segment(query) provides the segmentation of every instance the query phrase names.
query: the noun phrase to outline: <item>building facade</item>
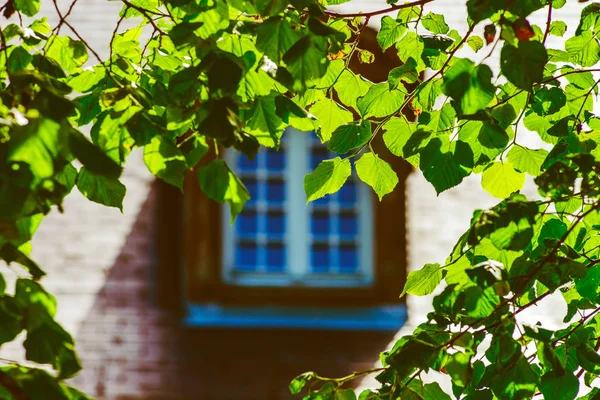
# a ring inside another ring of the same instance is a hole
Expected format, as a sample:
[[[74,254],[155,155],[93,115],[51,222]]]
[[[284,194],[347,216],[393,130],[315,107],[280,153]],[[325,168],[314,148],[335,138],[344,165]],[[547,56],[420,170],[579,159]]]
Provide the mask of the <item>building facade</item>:
[[[286,161],[267,154],[258,158],[258,165],[239,160],[241,171],[255,177],[256,188],[262,191],[266,205],[257,204],[232,228],[224,223],[218,205],[202,202],[203,207],[194,211],[204,215],[190,217],[198,223],[203,218],[219,218],[212,226],[221,226],[218,245],[189,225],[190,199],[198,201],[191,188],[186,199],[174,189],[154,180],[143,164],[139,152],[132,153],[122,180],[128,189],[122,214],[90,202],[75,191],[65,200],[65,214],[51,213],[43,222],[33,242],[33,256],[49,274],[42,282],[58,299],[58,319],[75,337],[84,370],[74,379],[72,384],[100,399],[288,399],[287,383],[298,373],[316,369],[321,375],[341,376],[377,363],[378,353],[393,343],[395,337],[423,319],[428,310],[429,298],[408,299],[409,320],[401,332],[387,330],[354,329],[316,330],[314,311],[327,306],[327,296],[316,296],[315,304],[290,312],[290,299],[280,298],[270,304],[284,305],[283,310],[258,315],[253,323],[247,323],[247,310],[236,313],[244,295],[251,295],[253,285],[234,285],[243,290],[232,294],[233,301],[226,302],[218,280],[238,283],[256,276],[257,270],[278,273],[291,258],[286,251],[299,251],[311,260],[311,269],[294,269],[296,275],[279,274],[258,278],[269,289],[281,289],[276,283],[283,275],[287,281],[313,274],[333,260],[334,271],[321,271],[321,284],[328,291],[327,274],[361,276],[345,289],[361,290],[361,282],[372,283],[377,273],[373,267],[357,275],[358,261],[366,253],[371,256],[401,249],[388,257],[402,261],[410,271],[427,263],[442,261],[467,226],[474,208],[491,206],[496,202],[481,190],[478,175],[465,180],[459,189],[450,190],[439,196],[418,172],[407,175],[406,185],[386,198],[391,207],[403,209],[391,214],[398,218],[389,222],[406,234],[391,238],[396,243],[378,251],[376,242],[356,238],[369,237],[369,230],[378,228],[361,225],[361,218],[355,210],[375,207],[373,202],[357,188],[354,194],[344,192],[311,213],[297,218],[305,221],[303,234],[309,234],[302,249],[283,249],[282,243],[253,242],[251,238],[266,233],[283,235],[291,222],[275,209],[281,192],[276,187],[282,184],[281,174],[260,176],[259,170],[270,162],[285,169]],[[70,21],[84,33],[84,38],[105,57],[110,33],[118,19],[119,2],[84,0],[74,8]],[[215,257],[228,256],[235,261],[236,251],[255,261],[241,266],[241,271],[226,266],[236,262],[221,262],[221,259],[203,268],[197,266],[209,253]],[[451,26],[465,14],[456,10],[456,0],[436,0],[432,7],[445,15]],[[396,299],[402,288],[402,278],[385,290],[385,299],[373,298],[373,305],[398,304]],[[23,359],[22,349],[18,345],[2,346],[0,356],[7,359]],[[376,9],[385,6],[385,1],[354,1],[350,4],[357,9]],[[357,320],[355,306],[347,318],[329,319],[329,328],[349,328],[335,325]],[[576,26],[580,5],[563,10],[570,27]],[[556,313],[538,313],[538,317],[554,322]],[[349,233],[346,243],[343,237],[330,237],[330,229],[336,234]],[[337,254],[322,245],[333,240]],[[52,2],[43,2],[48,14],[52,14]],[[306,292],[302,291],[291,299],[295,304]],[[378,315],[364,315],[366,321],[378,320]],[[214,297],[201,297],[212,286]],[[340,317],[339,304],[329,304]],[[60,1],[59,6],[68,8],[70,1]],[[329,315],[316,315],[327,321]]]

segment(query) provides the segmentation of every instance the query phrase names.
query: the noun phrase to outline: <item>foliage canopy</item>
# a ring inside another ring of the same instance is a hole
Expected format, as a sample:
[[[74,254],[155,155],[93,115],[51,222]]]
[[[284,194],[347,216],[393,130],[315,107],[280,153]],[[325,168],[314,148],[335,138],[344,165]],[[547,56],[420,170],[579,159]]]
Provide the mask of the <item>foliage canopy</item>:
[[[293,394],[304,393],[306,399],[356,399],[356,394],[342,385],[365,373],[377,373],[380,389],[361,392],[359,399],[523,399],[541,395],[548,399],[575,400],[600,375],[600,116],[595,114],[600,56],[600,2],[586,5],[576,28],[553,18],[553,10],[565,7],[567,0],[466,0],[468,30],[462,34],[447,24],[443,15],[428,11],[429,0],[403,4],[390,0],[387,8],[369,13],[339,14],[326,8],[349,0],[125,0],[112,36],[109,57],[103,60],[68,22],[73,4],[54,26],[38,14],[41,0],[7,0],[0,8],[4,16],[0,40],[0,259],[20,265],[26,273],[9,292],[0,274],[0,344],[14,340],[24,330],[27,360],[51,367],[46,369],[12,365],[0,367],[0,397],[8,399],[82,399],[88,397],[63,382],[81,369],[72,337],[54,320],[56,301],[39,283],[45,272],[30,256],[30,241],[43,217],[75,187],[91,201],[121,209],[126,188],[119,180],[123,164],[134,147],[143,147],[145,164],[156,177],[182,189],[184,173],[205,159],[198,171],[198,184],[210,198],[230,206],[232,220],[242,209],[250,194],[219,153],[219,148],[234,148],[252,158],[262,146],[278,148],[286,127],[315,132],[337,157],[324,161],[303,180],[308,202],[338,191],[354,169],[381,199],[399,183],[396,171],[372,149],[372,140],[380,134],[390,152],[417,167],[439,193],[461,184],[468,175],[481,174],[482,188],[502,201],[488,210],[475,210],[469,227],[443,265],[429,264],[409,275],[403,293],[426,296],[442,285],[427,321],[380,356],[384,367],[339,378],[323,378],[312,372],[298,376],[289,386]],[[370,19],[383,14],[377,43],[395,52],[402,63],[390,70],[387,82],[373,83],[349,69],[352,57],[371,64],[375,55],[359,47],[359,39]],[[557,291],[568,306],[564,330],[518,322],[517,315]],[[436,383],[423,383],[422,372],[443,372],[453,381],[450,395]],[[532,200],[519,193],[528,175],[534,178],[540,197]],[[548,35],[565,36],[564,48],[549,48]],[[546,15],[546,24],[538,27],[528,20],[534,11]],[[123,20],[133,18],[140,24],[130,29],[119,29]],[[593,399],[600,391],[595,388],[579,399]],[[91,127],[89,138],[80,131]],[[528,145],[534,137],[540,146]],[[60,33],[69,27],[71,36]]]

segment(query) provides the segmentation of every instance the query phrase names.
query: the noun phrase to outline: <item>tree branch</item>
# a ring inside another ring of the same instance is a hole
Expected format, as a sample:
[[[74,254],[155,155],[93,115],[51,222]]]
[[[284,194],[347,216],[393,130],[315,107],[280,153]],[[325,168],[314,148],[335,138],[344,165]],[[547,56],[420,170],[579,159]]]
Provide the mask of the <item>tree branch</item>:
[[[403,4],[393,5],[388,8],[375,11],[368,12],[348,13],[339,13],[331,11],[325,11],[325,14],[332,17],[339,18],[367,17],[371,17],[379,15],[388,13],[402,9],[407,8],[414,6],[421,6],[434,1],[435,0],[419,0]]]

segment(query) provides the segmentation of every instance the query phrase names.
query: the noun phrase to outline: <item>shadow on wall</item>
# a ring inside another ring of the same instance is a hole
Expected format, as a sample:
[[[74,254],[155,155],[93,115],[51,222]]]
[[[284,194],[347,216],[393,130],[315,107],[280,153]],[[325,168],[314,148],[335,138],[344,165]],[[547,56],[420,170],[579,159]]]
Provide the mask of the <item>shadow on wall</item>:
[[[99,399],[173,399],[232,400],[253,399],[268,400],[291,399],[287,386],[293,377],[311,369],[324,376],[343,376],[355,371],[370,368],[376,360],[377,354],[386,347],[393,337],[393,333],[369,332],[319,331],[244,329],[192,329],[183,327],[180,323],[181,315],[158,303],[159,295],[165,291],[161,286],[166,280],[164,273],[157,277],[157,247],[156,239],[159,228],[157,217],[159,182],[154,182],[147,198],[114,264],[107,273],[106,282],[97,295],[90,311],[80,326],[76,341],[84,369],[71,383]],[[175,261],[171,273],[177,278],[178,273]],[[175,304],[173,300],[167,302],[163,299],[160,304]]]

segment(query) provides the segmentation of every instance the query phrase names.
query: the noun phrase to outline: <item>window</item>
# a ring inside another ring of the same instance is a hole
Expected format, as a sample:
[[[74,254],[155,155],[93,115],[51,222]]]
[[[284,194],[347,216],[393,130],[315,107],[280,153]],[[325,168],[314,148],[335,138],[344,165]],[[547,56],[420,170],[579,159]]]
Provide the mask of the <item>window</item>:
[[[405,281],[406,269],[405,233],[405,200],[404,185],[411,166],[388,153],[379,136],[372,144],[379,155],[391,164],[400,179],[399,186],[380,202],[370,188],[352,176],[339,193],[307,204],[302,179],[320,160],[332,157],[312,134],[292,131],[285,134],[282,153],[263,148],[253,162],[233,152],[228,153],[228,163],[241,177],[253,197],[232,227],[229,222],[228,209],[208,198],[200,191],[194,171],[186,179],[183,207],[172,198],[177,194],[170,191],[167,209],[181,209],[181,236],[174,234],[163,243],[171,255],[179,246],[184,273],[185,302],[193,304],[215,304],[231,306],[273,306],[322,308],[327,307],[369,307],[402,303],[398,296]],[[207,155],[204,163],[215,157]]]
[[[304,192],[301,183],[305,175],[313,170],[322,160],[334,157],[318,140],[314,134],[289,129],[285,134],[281,150],[264,149],[251,161],[237,151],[229,151],[228,163],[245,184],[252,197],[233,225],[229,225],[228,208],[223,206],[223,281],[234,285],[259,286],[354,287],[367,286],[373,284],[372,235],[372,200],[370,189],[353,175],[339,192],[306,205]]]
[[[232,227],[229,223],[228,210],[204,196],[198,185],[195,172],[190,172],[185,185],[185,194],[161,184],[160,244],[159,289],[174,296],[182,296],[187,316],[186,323],[196,326],[271,326],[358,329],[396,329],[402,324],[404,313],[403,300],[398,297],[406,277],[405,198],[405,179],[412,168],[406,162],[389,154],[379,134],[371,144],[376,152],[392,166],[400,180],[398,187],[380,202],[371,190],[353,176],[339,193],[306,205],[302,181],[305,174],[312,171],[319,161],[331,156],[312,134],[290,131],[283,136],[283,152],[262,149],[256,160],[251,161],[233,152],[227,153],[229,166],[239,174],[253,197]],[[361,38],[361,47],[376,53],[376,63],[366,65],[353,60],[349,66],[374,82],[386,82],[388,70],[400,64],[392,48],[389,54],[382,54],[376,40],[376,32],[366,28]],[[209,162],[215,154],[208,154],[200,163]]]

